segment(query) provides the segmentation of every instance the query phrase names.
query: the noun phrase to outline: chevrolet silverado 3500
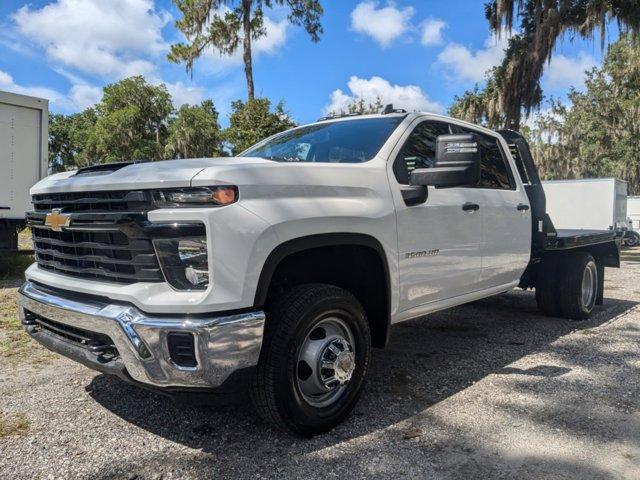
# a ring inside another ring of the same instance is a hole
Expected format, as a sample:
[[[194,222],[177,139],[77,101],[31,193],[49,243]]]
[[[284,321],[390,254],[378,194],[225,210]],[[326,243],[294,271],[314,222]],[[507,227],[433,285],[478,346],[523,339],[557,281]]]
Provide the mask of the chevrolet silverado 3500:
[[[557,231],[545,210],[545,196],[525,140],[513,131],[497,132],[446,117],[386,109],[385,114],[327,119],[270,137],[235,158],[210,158],[144,163],[105,164],[53,175],[31,188],[34,209],[28,215],[37,256],[20,291],[20,315],[28,334],[46,347],[104,373],[115,374],[129,382],[166,392],[225,390],[248,384],[258,413],[275,424],[306,436],[329,430],[343,420],[358,400],[369,367],[371,347],[385,347],[392,324],[518,288],[535,288],[538,305],[545,314],[583,320],[603,298],[604,266],[619,267],[619,238],[610,231]]]

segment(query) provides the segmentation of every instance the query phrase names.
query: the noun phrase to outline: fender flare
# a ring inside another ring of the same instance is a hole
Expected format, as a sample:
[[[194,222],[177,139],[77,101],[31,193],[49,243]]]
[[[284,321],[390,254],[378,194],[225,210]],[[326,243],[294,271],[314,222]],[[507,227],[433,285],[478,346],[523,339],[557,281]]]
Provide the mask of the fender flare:
[[[297,253],[316,248],[332,246],[363,246],[373,249],[378,255],[382,263],[384,276],[387,307],[385,314],[387,319],[384,337],[384,344],[387,340],[390,322],[391,300],[391,278],[385,250],[377,239],[369,235],[356,233],[326,233],[300,237],[284,242],[271,251],[264,264],[259,277],[254,300],[254,306],[261,308],[265,305],[270,284],[274,274],[280,263],[288,256]]]

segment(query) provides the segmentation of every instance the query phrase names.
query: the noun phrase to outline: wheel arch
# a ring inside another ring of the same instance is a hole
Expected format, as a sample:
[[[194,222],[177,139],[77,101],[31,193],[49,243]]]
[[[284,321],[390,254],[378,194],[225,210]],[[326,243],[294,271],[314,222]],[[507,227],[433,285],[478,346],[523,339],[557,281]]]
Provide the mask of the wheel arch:
[[[348,250],[367,251],[370,258],[377,260],[377,265],[369,265],[377,274],[368,279],[374,283],[379,280],[378,275],[382,275],[382,285],[370,285],[374,290],[379,287],[383,298],[372,298],[344,285],[342,281],[332,282],[352,292],[363,305],[370,323],[372,336],[372,345],[378,347],[384,347],[388,340],[390,324],[391,298],[391,280],[389,267],[385,251],[382,245],[376,238],[366,234],[352,233],[327,233],[300,237],[284,242],[273,249],[266,259],[259,276],[254,299],[254,307],[264,307],[268,304],[269,298],[273,291],[274,282],[283,268],[287,268],[287,263],[293,262],[297,259],[304,259],[311,262],[310,258],[319,255],[323,258],[341,251],[346,255]],[[326,278],[317,279],[309,272],[309,282],[322,281],[327,281]],[[350,258],[346,256],[342,260]]]

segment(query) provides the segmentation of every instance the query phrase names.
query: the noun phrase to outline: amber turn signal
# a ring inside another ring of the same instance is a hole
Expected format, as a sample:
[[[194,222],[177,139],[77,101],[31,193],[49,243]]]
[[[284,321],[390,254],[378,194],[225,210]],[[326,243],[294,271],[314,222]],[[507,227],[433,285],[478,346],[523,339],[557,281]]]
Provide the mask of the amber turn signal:
[[[214,190],[213,194],[213,198],[217,204],[222,205],[227,205],[233,203],[237,200],[237,189],[233,187],[219,187]]]

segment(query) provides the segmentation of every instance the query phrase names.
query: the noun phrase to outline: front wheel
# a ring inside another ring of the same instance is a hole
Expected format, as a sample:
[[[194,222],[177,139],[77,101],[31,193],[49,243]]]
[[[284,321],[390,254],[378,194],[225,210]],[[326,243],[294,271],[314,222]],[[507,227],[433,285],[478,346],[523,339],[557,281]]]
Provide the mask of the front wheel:
[[[277,426],[305,436],[310,436],[328,431],[338,425],[352,410],[359,397],[367,370],[370,357],[370,330],[364,311],[357,299],[348,292],[335,286],[320,284],[310,284],[296,287],[283,294],[268,311],[268,322],[252,392],[255,407],[260,415]]]

